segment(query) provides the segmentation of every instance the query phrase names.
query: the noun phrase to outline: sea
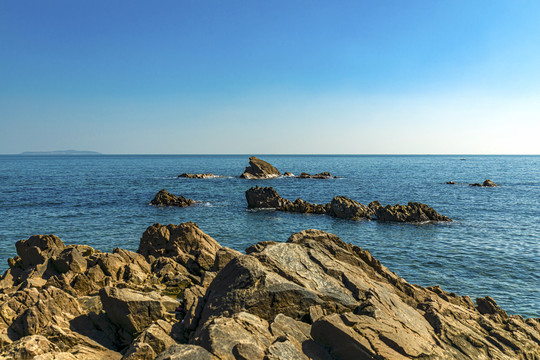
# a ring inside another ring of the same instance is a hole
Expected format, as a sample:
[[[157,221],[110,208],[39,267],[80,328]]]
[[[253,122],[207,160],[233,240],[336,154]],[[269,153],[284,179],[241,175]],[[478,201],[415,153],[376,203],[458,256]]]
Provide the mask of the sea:
[[[111,251],[116,247],[136,251],[145,228],[155,223],[176,224],[192,221],[222,245],[242,251],[247,247],[261,241],[285,242],[291,234],[307,229],[320,229],[337,235],[343,240],[368,250],[387,267],[409,282],[425,286],[439,285],[445,290],[473,298],[491,296],[507,313],[540,318],[540,156],[418,155],[256,155],[261,159],[269,162],[282,172],[289,171],[295,174],[329,171],[336,179],[302,179],[283,177],[265,180],[246,180],[238,177],[248,164],[250,155],[0,155],[0,271],[8,269],[7,258],[16,256],[15,242],[35,234],[56,234],[67,244],[86,244],[103,251]],[[343,195],[365,204],[378,199],[383,205],[422,202],[455,221],[448,223],[409,224],[343,220],[323,215],[301,214],[248,209],[244,191],[256,185],[273,187],[283,197],[293,200],[300,198],[313,203],[328,203],[334,196]],[[159,208],[148,204],[160,189],[198,201],[196,205],[185,208]],[[183,173],[212,173],[223,177],[208,179],[177,178]],[[489,178],[500,186],[494,188],[470,187],[469,183],[480,183]]]

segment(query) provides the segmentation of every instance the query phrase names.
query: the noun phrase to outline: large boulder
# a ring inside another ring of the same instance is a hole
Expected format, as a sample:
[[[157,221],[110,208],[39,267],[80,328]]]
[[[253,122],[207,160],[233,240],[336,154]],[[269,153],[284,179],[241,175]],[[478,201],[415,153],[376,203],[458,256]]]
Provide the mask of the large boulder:
[[[26,240],[20,240],[15,244],[18,256],[20,257],[21,267],[27,267],[34,266],[45,262],[49,258],[60,253],[66,246],[56,235],[35,235]]]
[[[272,178],[280,176],[281,174],[278,169],[277,169],[269,163],[259,159],[254,156],[249,158],[249,166],[247,167],[242,175],[240,175],[241,178],[250,179],[261,179]]]
[[[162,189],[156,194],[154,198],[150,203],[151,205],[158,206],[168,206],[185,207],[193,205],[195,201],[191,199],[187,199],[182,196],[176,196],[170,193],[164,189]]]
[[[256,186],[247,190],[245,194],[248,205],[248,208],[269,208],[280,209],[284,208],[292,203],[290,201],[281,197],[276,190],[271,187],[262,187]]]
[[[141,332],[156,320],[165,318],[168,313],[174,312],[179,305],[179,302],[167,296],[161,296],[156,293],[142,293],[134,290],[106,287],[100,290],[100,298],[105,312],[112,322],[131,335],[135,335]]]
[[[201,275],[201,272],[211,270],[214,264],[217,251],[222,247],[218,242],[200,230],[196,223],[188,222],[177,225],[171,224],[167,225],[155,224],[149,227],[142,235],[137,253],[141,254],[147,259],[163,257],[167,257],[172,259],[186,268],[191,272],[197,275]]]

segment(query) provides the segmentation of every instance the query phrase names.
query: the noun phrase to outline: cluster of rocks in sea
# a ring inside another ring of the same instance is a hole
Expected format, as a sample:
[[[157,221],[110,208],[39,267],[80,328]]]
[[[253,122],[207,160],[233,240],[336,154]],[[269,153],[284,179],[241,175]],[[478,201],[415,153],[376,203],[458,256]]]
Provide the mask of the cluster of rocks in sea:
[[[198,179],[202,179],[215,178],[222,177],[224,176],[216,175],[215,175],[211,173],[193,174],[187,173],[183,173],[179,175],[178,174],[178,178],[183,178]]]
[[[267,162],[253,156],[249,158],[249,165],[244,172],[240,177],[246,179],[266,179],[278,177],[282,175],[278,169],[273,166]],[[308,178],[315,179],[325,179],[336,178],[333,176],[328,172],[324,172],[313,175],[307,174],[309,173],[302,172],[300,176],[297,176],[296,178],[304,179]],[[295,175],[290,172],[285,172],[283,175],[285,177],[295,177]]]
[[[264,241],[251,246],[243,253],[222,246],[192,222],[178,225],[152,225],[143,233],[137,252],[115,248],[112,253],[102,252],[85,245],[66,245],[55,235],[38,235],[16,242],[17,256],[9,260],[9,268],[0,280],[0,359],[108,359],[112,360],[175,359],[435,359],[537,359],[540,352],[540,319],[525,319],[517,315],[509,315],[489,297],[476,299],[476,305],[469,297],[447,292],[437,286],[426,287],[410,284],[386,268],[366,250],[344,242],[336,236],[319,230],[307,230],[294,234],[285,242]]]
[[[185,207],[190,206],[196,203],[193,199],[187,199],[181,195],[177,196],[170,193],[164,189],[162,189],[156,194],[154,198],[150,203],[151,205],[158,206],[166,206]]]
[[[399,205],[401,204],[383,206],[377,201],[373,201],[367,206],[344,196],[335,196],[330,203],[324,204],[313,204],[305,201],[299,198],[293,202],[280,196],[276,190],[271,187],[261,187],[257,186],[249,189],[245,192],[248,208],[257,209],[274,209],[281,211],[301,213],[324,214],[334,217],[353,220],[358,220],[363,219],[396,222],[413,222],[417,223],[426,222],[452,221],[449,217],[439,214],[432,208],[423,203],[410,202],[406,205]]]
[[[469,184],[469,186],[478,187],[498,187],[498,185],[492,181],[488,179],[487,179],[482,183],[477,183]],[[447,181],[446,184],[456,185],[455,184],[457,183],[453,181]]]

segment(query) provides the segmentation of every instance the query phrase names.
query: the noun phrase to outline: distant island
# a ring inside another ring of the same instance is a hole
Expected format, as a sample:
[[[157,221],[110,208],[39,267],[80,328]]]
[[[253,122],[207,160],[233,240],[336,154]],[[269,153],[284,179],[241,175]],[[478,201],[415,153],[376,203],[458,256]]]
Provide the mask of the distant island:
[[[89,151],[69,150],[57,150],[55,151],[26,151],[21,153],[21,155],[102,155],[101,153],[93,151]]]

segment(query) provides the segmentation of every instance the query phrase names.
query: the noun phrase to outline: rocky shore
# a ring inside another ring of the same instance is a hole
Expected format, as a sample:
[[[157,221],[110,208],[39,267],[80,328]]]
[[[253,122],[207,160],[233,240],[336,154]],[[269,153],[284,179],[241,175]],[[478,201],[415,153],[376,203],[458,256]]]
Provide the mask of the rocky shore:
[[[246,198],[249,208],[275,209],[281,211],[302,213],[325,214],[334,217],[353,220],[358,220],[363,219],[394,222],[408,222],[417,223],[434,221],[452,221],[450,218],[438,213],[432,208],[423,203],[410,202],[406,205],[391,205],[383,206],[377,201],[373,201],[367,206],[343,196],[335,196],[330,203],[324,204],[311,204],[299,198],[293,202],[280,196],[272,187],[260,187],[256,186],[251,188],[246,191]]]
[[[137,253],[117,248],[111,253],[104,253],[84,245],[66,245],[55,235],[38,235],[16,242],[17,257],[9,260],[9,268],[0,281],[0,359],[328,359],[537,359],[540,352],[540,320],[506,314],[490,297],[476,299],[476,304],[468,297],[446,292],[436,286],[426,288],[408,283],[385,267],[366,250],[344,242],[336,236],[322,231],[308,230],[294,234],[285,242],[260,242],[248,248],[244,254],[222,246],[191,222],[178,225],[152,225],[143,233]]]
[[[239,177],[246,179],[268,179],[277,177],[282,176],[279,170],[267,162],[253,156],[249,158],[249,166],[245,168],[244,173]],[[324,172],[312,175],[307,173],[303,172],[298,176],[295,177],[293,173],[289,172],[286,172],[282,175],[285,177],[294,177],[300,179],[331,179],[337,177],[332,175],[328,172]]]

